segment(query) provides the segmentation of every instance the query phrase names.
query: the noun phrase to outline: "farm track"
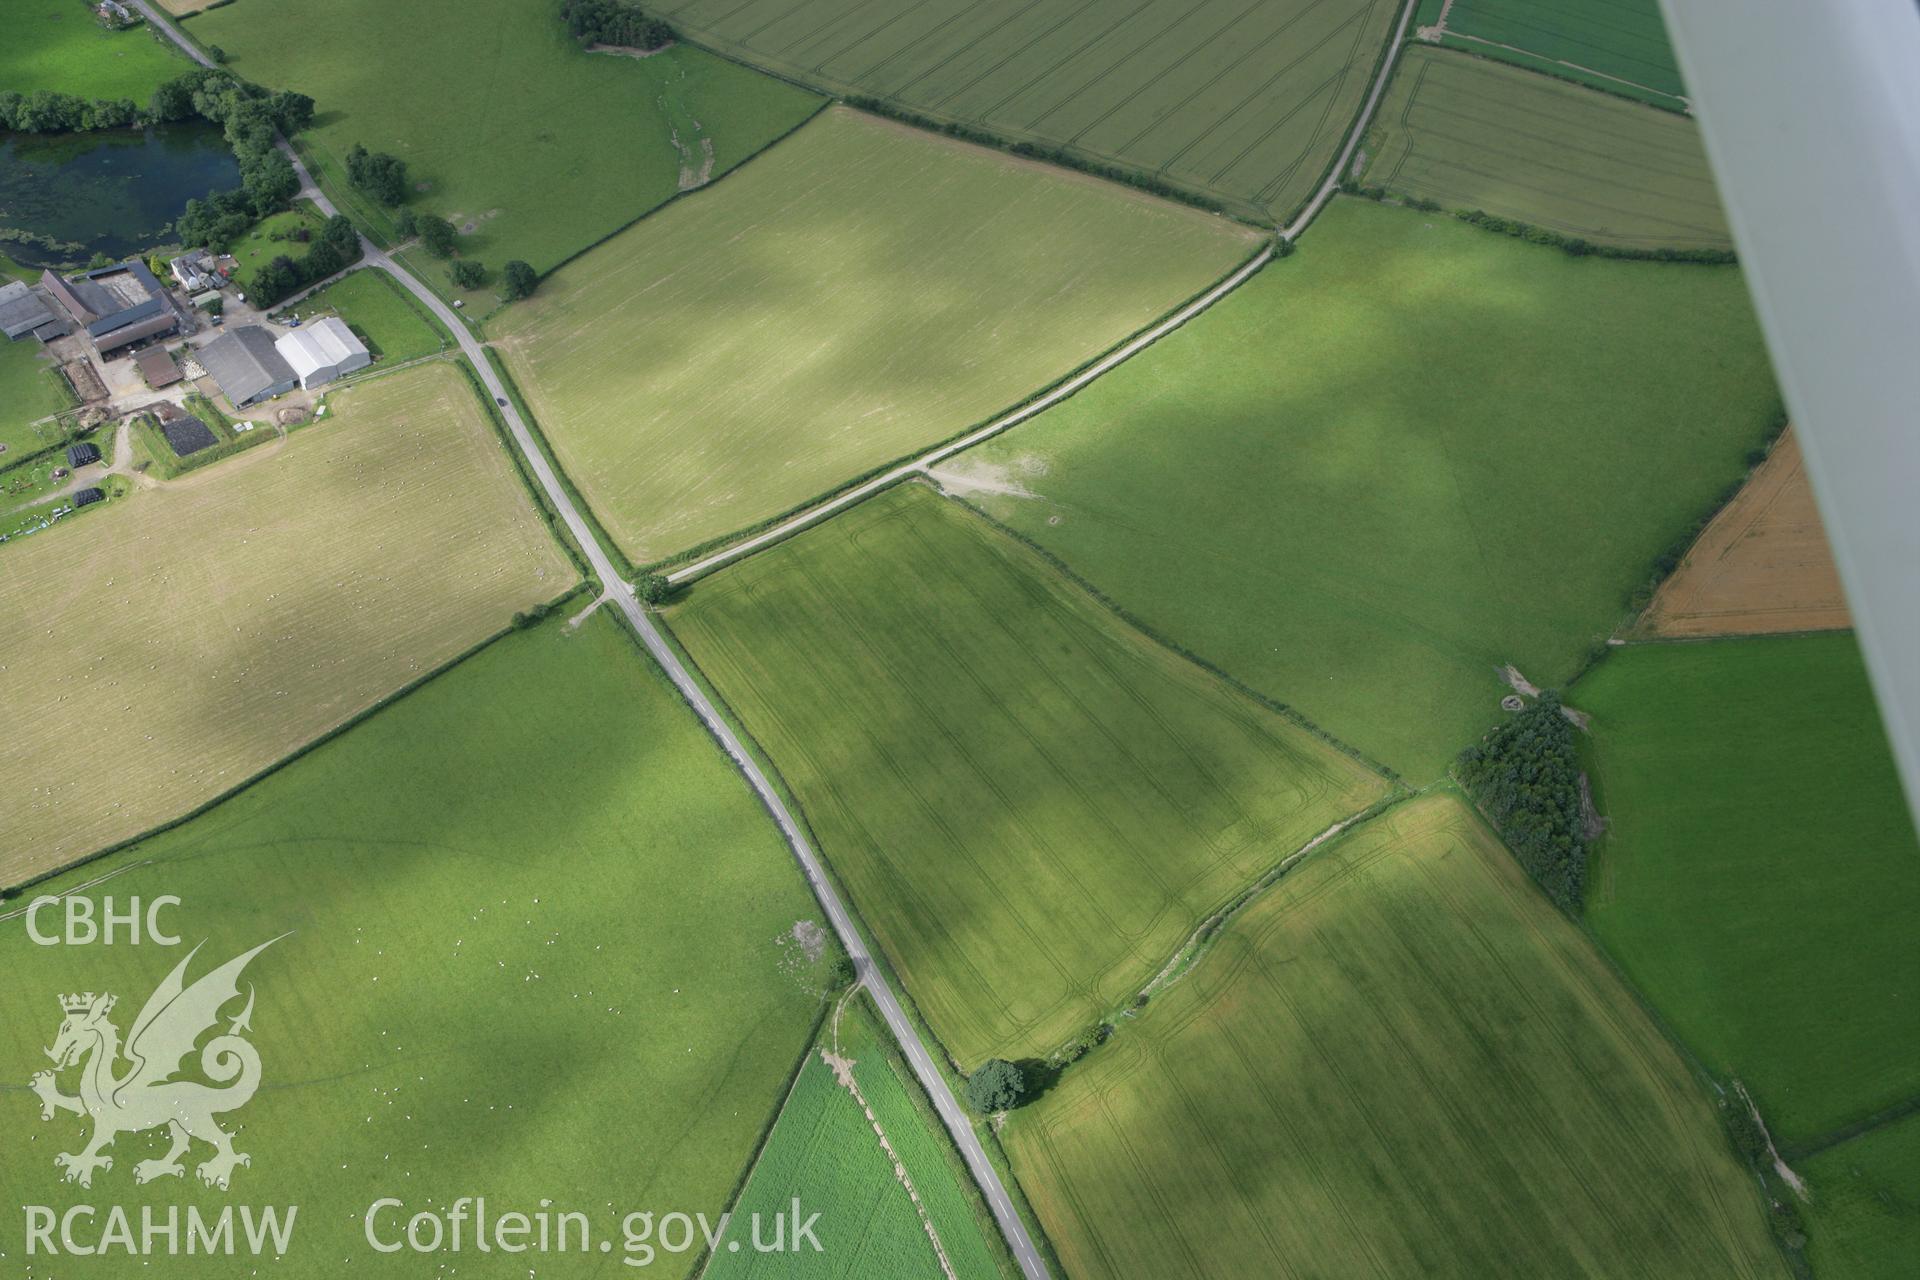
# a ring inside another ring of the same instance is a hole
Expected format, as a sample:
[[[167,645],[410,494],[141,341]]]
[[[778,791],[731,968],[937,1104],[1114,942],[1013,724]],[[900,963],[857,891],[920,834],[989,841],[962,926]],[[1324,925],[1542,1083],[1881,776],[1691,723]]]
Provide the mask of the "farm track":
[[[670,583],[681,586],[785,539],[911,476],[928,473],[929,469],[1032,418],[1069,397],[1222,301],[1269,263],[1275,254],[1270,247],[1213,287],[1059,385],[960,438],[937,447],[771,527],[667,573]],[[1339,188],[1339,175],[1347,170],[1383,96],[1419,0],[1407,0],[1374,82],[1342,148],[1318,191],[1297,218],[1278,233],[1288,241],[1298,238]]]
[[[363,260],[389,273],[447,327],[495,404],[527,466],[604,586],[607,596],[622,612],[657,662],[753,788],[788,842],[807,880],[920,1083],[927,1092],[981,1190],[1024,1276],[1043,1280],[1049,1273],[969,1120],[900,1003],[889,977],[875,962],[818,854],[779,794],[643,608],[545,456],[475,337],[458,314],[420,280],[363,237]],[[1382,97],[1418,1],[1404,0],[1402,13],[1363,106],[1352,123],[1348,139],[1312,201],[1281,234],[1290,241],[1304,229],[1331,198]],[[1216,288],[1053,393],[983,431],[998,433],[1075,391],[1219,301],[1272,257],[1270,249]],[[152,27],[172,41],[194,62],[209,69],[216,65],[149,0],[130,0]],[[328,217],[338,212],[284,137],[278,143],[302,181],[302,192]],[[790,533],[868,494],[856,489],[834,505],[797,517],[780,528]],[[702,561],[701,573],[777,539],[764,534],[736,551]],[[905,468],[911,473],[939,459],[931,455]]]

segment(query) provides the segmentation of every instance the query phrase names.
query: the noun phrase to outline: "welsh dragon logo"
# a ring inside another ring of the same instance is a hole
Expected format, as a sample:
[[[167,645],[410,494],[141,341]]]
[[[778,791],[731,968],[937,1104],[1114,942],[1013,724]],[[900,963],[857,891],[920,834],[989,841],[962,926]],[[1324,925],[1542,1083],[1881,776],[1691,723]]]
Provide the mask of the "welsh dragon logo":
[[[119,1030],[109,1018],[117,997],[89,992],[60,998],[65,1017],[54,1045],[45,1051],[56,1067],[36,1074],[29,1084],[41,1100],[43,1122],[62,1110],[93,1119],[92,1139],[81,1152],[54,1157],[66,1180],[90,1188],[95,1170],[112,1170],[114,1160],[102,1152],[121,1134],[136,1134],[167,1126],[172,1144],[163,1158],[140,1161],[133,1170],[136,1183],[185,1174],[181,1159],[195,1139],[212,1146],[215,1153],[195,1170],[202,1183],[226,1191],[235,1167],[251,1164],[249,1156],[234,1149],[231,1136],[214,1119],[247,1105],[259,1087],[262,1069],[258,1052],[243,1035],[249,1028],[255,998],[249,985],[245,1008],[198,1052],[201,1072],[215,1086],[176,1078],[206,1031],[217,1029],[222,1008],[238,998],[241,972],[278,937],[251,950],[186,986],[184,978],[198,946],[181,961],[146,1001],[122,1046]],[[81,1065],[78,1096],[59,1093],[56,1075]]]

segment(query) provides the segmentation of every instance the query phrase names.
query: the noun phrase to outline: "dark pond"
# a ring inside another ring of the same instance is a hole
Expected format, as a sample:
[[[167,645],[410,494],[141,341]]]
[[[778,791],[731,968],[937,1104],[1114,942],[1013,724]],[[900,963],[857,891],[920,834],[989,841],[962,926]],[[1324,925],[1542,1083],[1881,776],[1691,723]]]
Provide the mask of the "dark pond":
[[[97,252],[118,258],[138,253],[161,241],[188,199],[239,185],[238,167],[217,127],[199,120],[142,129],[49,135],[0,133],[0,252],[30,266],[84,266]]]

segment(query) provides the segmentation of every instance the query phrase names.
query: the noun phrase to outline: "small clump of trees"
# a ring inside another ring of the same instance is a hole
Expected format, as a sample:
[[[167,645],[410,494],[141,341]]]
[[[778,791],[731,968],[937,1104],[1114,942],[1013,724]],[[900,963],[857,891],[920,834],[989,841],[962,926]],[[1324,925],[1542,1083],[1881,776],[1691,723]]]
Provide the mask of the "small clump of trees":
[[[531,296],[537,285],[538,277],[531,265],[522,260],[509,260],[502,268],[502,278],[501,296],[508,302]]]
[[[1566,911],[1578,912],[1584,893],[1587,850],[1582,825],[1577,754],[1573,728],[1556,693],[1550,689],[1458,757],[1455,775],[1494,825],[1528,874]]]
[[[456,234],[455,228],[446,218],[431,214],[421,214],[414,219],[415,231],[423,246],[433,257],[444,259],[450,257],[454,249]]]
[[[478,259],[462,259],[452,262],[450,269],[450,275],[455,287],[465,290],[477,289],[487,280],[488,274],[486,267]]]
[[[1013,1109],[1020,1104],[1027,1092],[1025,1074],[1018,1065],[995,1057],[984,1064],[968,1078],[965,1091],[968,1104],[977,1114],[988,1115]]]
[[[569,32],[582,46],[604,45],[653,51],[673,42],[674,33],[666,23],[621,0],[563,0],[561,16]]]
[[[349,182],[387,207],[397,207],[405,201],[408,191],[406,162],[392,155],[382,152],[370,152],[362,145],[357,143],[347,154],[346,163]]]

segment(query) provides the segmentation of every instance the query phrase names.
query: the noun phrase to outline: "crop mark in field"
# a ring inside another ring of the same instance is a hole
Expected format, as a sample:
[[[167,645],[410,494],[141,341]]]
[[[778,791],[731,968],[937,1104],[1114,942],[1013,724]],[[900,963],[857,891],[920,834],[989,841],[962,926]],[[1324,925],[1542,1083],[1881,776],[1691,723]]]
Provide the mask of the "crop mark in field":
[[[1447,33],[1455,39],[1467,41],[1541,60],[1588,75],[1682,102],[1690,113],[1691,103],[1687,96],[1660,89],[1563,59],[1554,58],[1515,46],[1484,38],[1455,31]]]
[[[909,1173],[855,1077],[855,1060],[837,1053],[840,1008],[836,1006],[833,1025],[834,1048],[821,1046],[819,1050],[822,1059],[831,1071],[837,1085],[846,1090],[867,1120],[882,1150],[892,1164],[893,1171],[913,1206],[947,1280],[958,1280],[950,1258],[934,1222]],[[848,992],[849,997],[860,989],[857,985]]]

